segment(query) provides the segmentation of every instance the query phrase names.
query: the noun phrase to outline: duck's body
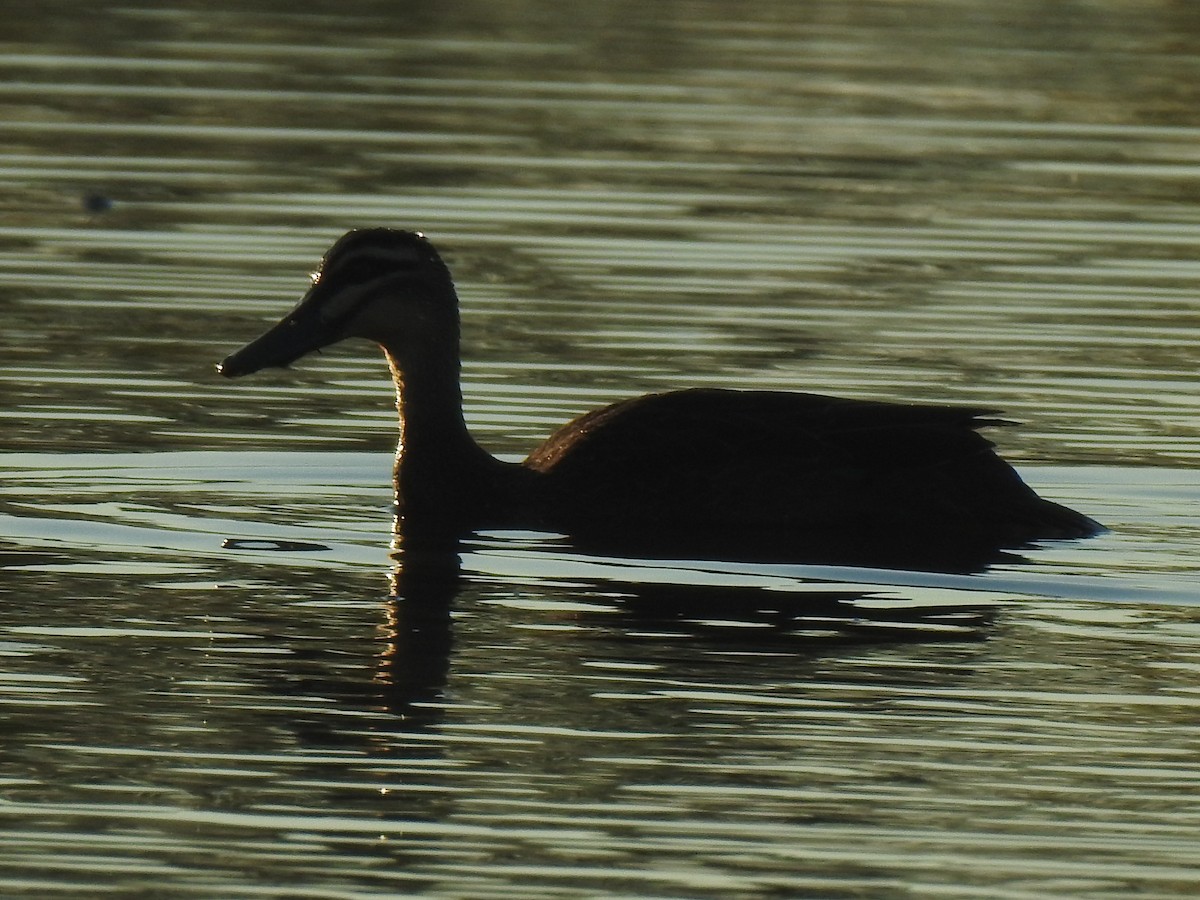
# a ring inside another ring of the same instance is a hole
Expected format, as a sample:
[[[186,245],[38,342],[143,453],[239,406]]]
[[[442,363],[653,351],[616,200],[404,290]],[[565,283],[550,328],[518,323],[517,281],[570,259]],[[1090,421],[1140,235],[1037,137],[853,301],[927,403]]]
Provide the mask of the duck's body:
[[[1074,538],[1094,534],[1101,527],[1085,516],[1037,496],[976,430],[997,423],[985,409],[882,403],[796,393],[699,389],[648,395],[592,411],[563,426],[520,464],[497,461],[474,443],[463,420],[459,374],[457,298],[448,272],[429,242],[417,234],[379,229],[348,233],[329,251],[307,297],[280,324],[221,364],[221,373],[234,376],[282,364],[348,336],[366,337],[383,345],[396,382],[401,431],[395,476],[398,502],[406,520],[463,531],[486,526],[534,527],[564,531],[587,543],[616,539],[627,549],[701,551],[801,558],[810,547],[824,557],[857,559],[859,550],[972,546],[1014,549],[1044,538]]]

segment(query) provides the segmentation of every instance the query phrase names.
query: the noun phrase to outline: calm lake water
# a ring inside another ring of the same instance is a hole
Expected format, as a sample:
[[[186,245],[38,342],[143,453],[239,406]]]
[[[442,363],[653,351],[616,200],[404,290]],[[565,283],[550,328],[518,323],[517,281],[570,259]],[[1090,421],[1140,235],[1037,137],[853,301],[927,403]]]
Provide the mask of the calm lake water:
[[[1168,2],[907,2],[277,3],[6,3],[0,55],[0,704],[0,897],[814,897],[897,898],[1196,897],[1200,877],[1200,6]],[[1111,533],[1086,542],[1050,544],[977,575],[585,557],[548,534],[483,533],[463,544],[460,573],[398,571],[390,554],[394,401],[379,352],[358,344],[231,384],[212,365],[291,307],[324,249],[346,228],[379,225],[425,230],[455,268],[463,301],[466,405],[471,428],[493,453],[519,457],[572,414],[635,393],[702,384],[985,405],[1023,423],[994,437],[1039,491],[1105,521]]]

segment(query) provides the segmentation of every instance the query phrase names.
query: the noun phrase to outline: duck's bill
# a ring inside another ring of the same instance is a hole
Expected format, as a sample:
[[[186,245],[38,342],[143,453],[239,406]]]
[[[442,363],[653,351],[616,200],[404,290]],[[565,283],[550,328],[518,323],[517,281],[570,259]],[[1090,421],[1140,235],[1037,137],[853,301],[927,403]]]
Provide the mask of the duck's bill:
[[[217,365],[217,372],[226,377],[237,377],[254,373],[264,368],[287,366],[304,356],[331,343],[330,334],[315,311],[303,302],[294,311],[262,335],[236,352],[230,355]]]

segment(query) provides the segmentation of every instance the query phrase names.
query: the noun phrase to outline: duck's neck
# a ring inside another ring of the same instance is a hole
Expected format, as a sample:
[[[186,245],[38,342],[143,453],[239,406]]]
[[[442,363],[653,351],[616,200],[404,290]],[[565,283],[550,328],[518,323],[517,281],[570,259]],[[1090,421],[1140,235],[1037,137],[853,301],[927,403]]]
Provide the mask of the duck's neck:
[[[493,504],[507,466],[490,456],[471,438],[464,419],[457,352],[438,356],[419,350],[401,354],[384,345],[395,383],[400,432],[394,473],[397,505],[404,516],[450,520],[466,520],[477,517],[481,509]]]

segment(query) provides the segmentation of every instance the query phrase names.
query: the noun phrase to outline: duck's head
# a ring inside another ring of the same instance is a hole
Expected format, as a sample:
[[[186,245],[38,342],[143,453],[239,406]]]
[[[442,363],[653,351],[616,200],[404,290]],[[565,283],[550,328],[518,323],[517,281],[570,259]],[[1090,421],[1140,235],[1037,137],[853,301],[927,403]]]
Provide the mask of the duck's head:
[[[368,338],[402,354],[406,342],[423,340],[431,327],[451,328],[457,340],[457,302],[448,270],[430,242],[419,233],[379,228],[349,231],[330,248],[312,279],[312,285],[292,312],[254,341],[227,357],[216,368],[226,378],[246,375],[267,367],[285,367],[307,354],[350,337]]]

